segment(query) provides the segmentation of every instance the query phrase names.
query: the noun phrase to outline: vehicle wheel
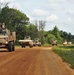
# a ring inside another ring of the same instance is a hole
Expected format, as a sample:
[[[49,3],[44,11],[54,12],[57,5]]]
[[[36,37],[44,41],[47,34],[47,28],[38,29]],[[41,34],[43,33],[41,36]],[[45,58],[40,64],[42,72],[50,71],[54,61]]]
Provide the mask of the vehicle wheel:
[[[53,47],[53,44],[52,45]]]
[[[58,46],[58,44],[55,45]]]
[[[41,47],[41,45],[38,46]]]
[[[22,43],[21,44],[22,49],[24,47]]]
[[[24,46],[23,46],[24,48],[26,47]]]
[[[34,47],[30,45],[29,47],[31,48]]]
[[[24,48],[25,48],[25,46],[22,42],[21,44],[21,47]]]
[[[8,43],[8,51],[10,52],[15,50],[14,45],[14,41],[13,43],[12,41]]]
[[[20,46],[23,48],[25,48],[25,46],[23,45]]]
[[[15,51],[15,48],[13,40],[11,43],[12,47],[12,51]]]

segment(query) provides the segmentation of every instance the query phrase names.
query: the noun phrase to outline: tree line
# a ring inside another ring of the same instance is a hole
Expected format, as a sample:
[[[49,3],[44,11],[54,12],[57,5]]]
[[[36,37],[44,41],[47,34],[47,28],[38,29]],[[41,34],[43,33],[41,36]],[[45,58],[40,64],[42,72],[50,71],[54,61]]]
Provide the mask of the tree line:
[[[42,20],[38,21],[36,20],[34,24],[32,23],[30,23],[29,18],[28,16],[27,18],[27,15],[21,11],[13,8],[8,8],[10,7],[6,4],[4,7],[0,7],[0,23],[5,23],[6,27],[7,28],[11,30],[16,32],[16,44],[20,44],[18,42],[19,39],[24,39],[25,36],[28,35],[34,40],[35,38],[39,38],[43,45],[44,44],[51,44],[53,40],[57,39],[55,40],[59,41],[57,42],[61,44],[64,40],[70,41],[74,41],[73,37],[74,39],[74,36],[70,33],[68,33],[64,31],[60,31],[56,25],[52,30],[46,31],[44,30],[46,23],[47,22]]]
[[[51,30],[50,30],[45,33],[45,37],[48,39],[45,39],[47,44],[47,41],[50,45],[51,44],[53,40],[57,40],[59,44],[61,44],[65,41],[74,43],[74,35],[70,34],[72,33],[68,33],[65,31],[59,30],[57,26],[56,26]]]

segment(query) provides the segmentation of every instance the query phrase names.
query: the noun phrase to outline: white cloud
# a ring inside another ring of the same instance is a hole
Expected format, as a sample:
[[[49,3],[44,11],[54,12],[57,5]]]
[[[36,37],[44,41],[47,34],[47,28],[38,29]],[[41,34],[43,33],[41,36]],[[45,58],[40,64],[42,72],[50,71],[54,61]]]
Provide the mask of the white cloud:
[[[72,20],[73,19],[69,18],[65,21],[70,22],[72,22]]]
[[[0,0],[0,2],[11,2],[15,0],[13,0]]]
[[[14,5],[14,3],[10,3],[9,6],[10,8],[14,8],[20,10],[21,10],[21,7],[19,3],[15,3]]]
[[[72,3],[74,4],[74,0],[67,0],[67,2]]]
[[[57,7],[61,4],[59,3],[63,3],[67,0],[48,0],[48,4],[52,7],[56,8]]]
[[[39,9],[34,9],[33,12],[33,14],[40,16],[45,16],[49,14],[49,12],[45,10]]]
[[[51,3],[58,3],[65,2],[67,0],[47,0]]]
[[[20,9],[19,10],[21,9],[21,6],[19,2],[16,2],[16,0],[0,0],[1,3],[4,3],[1,5],[7,4],[5,3],[9,2],[8,5],[10,8]]]
[[[71,14],[74,14],[74,10],[69,10],[70,15]]]
[[[58,16],[54,14],[50,14],[52,15],[48,16],[46,20],[49,21],[54,21],[58,19]]]
[[[29,17],[31,23],[34,19],[32,16],[29,15],[26,16]]]

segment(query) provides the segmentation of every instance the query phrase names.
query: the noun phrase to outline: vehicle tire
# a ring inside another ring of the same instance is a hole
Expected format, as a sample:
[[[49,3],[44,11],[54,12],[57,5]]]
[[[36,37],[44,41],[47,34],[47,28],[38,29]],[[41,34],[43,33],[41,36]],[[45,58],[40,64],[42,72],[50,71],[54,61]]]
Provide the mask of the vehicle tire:
[[[29,47],[31,48],[34,47],[30,45]]]
[[[38,43],[38,47],[41,47],[40,43],[39,45]]]
[[[26,47],[22,44],[21,47],[24,48]]]
[[[58,46],[58,44],[55,45]]]
[[[22,42],[21,44],[21,47],[24,48],[25,48],[25,46]]]
[[[22,49],[24,47],[22,42],[21,45]]]
[[[11,43],[12,45],[12,51],[15,51],[15,48],[13,40]]]
[[[14,46],[14,42],[10,41],[8,44],[8,51],[10,52],[15,50]]]
[[[22,48],[25,46],[21,45]]]

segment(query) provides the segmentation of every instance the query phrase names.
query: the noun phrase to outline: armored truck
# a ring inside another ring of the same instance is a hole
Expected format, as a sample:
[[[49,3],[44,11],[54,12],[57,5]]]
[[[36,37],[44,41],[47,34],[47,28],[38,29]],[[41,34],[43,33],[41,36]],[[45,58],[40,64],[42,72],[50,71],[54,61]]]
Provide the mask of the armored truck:
[[[16,39],[15,36],[16,38],[16,33],[11,31],[5,27],[5,26],[4,22],[3,24],[0,24],[0,48],[6,48],[9,52],[14,51],[15,51],[14,43]]]
[[[20,44],[21,42],[21,47],[24,48],[27,46],[29,46],[31,49],[33,46],[33,39],[32,41],[30,36],[25,36],[24,40],[19,40]]]
[[[40,43],[39,38],[35,38],[34,43],[33,41],[33,46],[41,46],[41,41]]]
[[[55,40],[52,42],[52,46],[56,45],[57,47],[58,43],[57,40]]]

